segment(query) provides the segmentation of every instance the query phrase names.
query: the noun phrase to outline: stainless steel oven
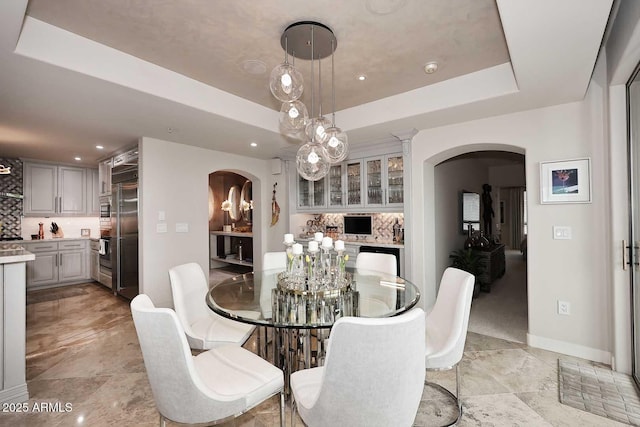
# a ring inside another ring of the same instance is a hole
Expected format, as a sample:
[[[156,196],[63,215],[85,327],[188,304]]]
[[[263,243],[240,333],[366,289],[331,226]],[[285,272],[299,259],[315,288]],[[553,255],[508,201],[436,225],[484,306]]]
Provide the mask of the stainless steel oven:
[[[111,226],[111,198],[108,196],[100,197],[100,230],[110,230]]]

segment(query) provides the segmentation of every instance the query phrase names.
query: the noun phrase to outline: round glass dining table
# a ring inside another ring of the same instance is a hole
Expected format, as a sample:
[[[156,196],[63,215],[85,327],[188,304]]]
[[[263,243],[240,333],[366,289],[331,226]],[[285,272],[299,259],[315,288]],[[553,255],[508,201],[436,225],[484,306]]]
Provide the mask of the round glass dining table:
[[[284,270],[278,269],[247,273],[229,278],[212,285],[206,297],[207,303],[210,309],[222,316],[245,323],[278,328],[309,329],[330,328],[337,319],[344,316],[369,317],[388,317],[397,315],[409,310],[416,305],[420,297],[418,287],[402,277],[374,271],[351,268],[345,269],[352,279],[349,287],[345,289],[294,290],[282,289],[278,286],[278,276]]]
[[[246,323],[269,328],[258,328],[257,348],[261,356],[268,359],[269,346],[272,352],[274,365],[282,369],[285,375],[285,392],[289,392],[289,378],[291,373],[299,369],[322,365],[326,354],[326,344],[330,329],[336,320],[345,316],[368,317],[391,317],[407,311],[416,305],[420,297],[418,287],[402,277],[369,270],[347,268],[346,272],[350,285],[339,289],[289,289],[277,283],[283,269],[247,273],[229,278],[212,285],[205,299],[211,310],[224,317]]]

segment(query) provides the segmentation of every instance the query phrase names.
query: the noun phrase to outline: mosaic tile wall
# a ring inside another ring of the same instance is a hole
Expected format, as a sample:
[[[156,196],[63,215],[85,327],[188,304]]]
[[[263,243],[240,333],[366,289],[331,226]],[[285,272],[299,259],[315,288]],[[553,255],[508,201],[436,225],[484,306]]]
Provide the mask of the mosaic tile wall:
[[[391,242],[393,239],[393,226],[397,219],[401,227],[404,228],[404,221],[403,214],[399,213],[373,213],[371,214],[365,214],[372,216],[373,237],[380,241],[386,241]],[[319,220],[319,224],[324,227],[329,226],[338,226],[338,233],[343,235],[343,216],[346,214],[321,214]]]
[[[21,218],[23,211],[23,200],[0,196],[0,237],[17,237],[21,236]],[[7,175],[0,175],[0,193],[6,193],[23,194],[23,170],[22,161],[18,159],[14,159],[0,158],[0,165],[7,167],[11,167],[11,173]]]

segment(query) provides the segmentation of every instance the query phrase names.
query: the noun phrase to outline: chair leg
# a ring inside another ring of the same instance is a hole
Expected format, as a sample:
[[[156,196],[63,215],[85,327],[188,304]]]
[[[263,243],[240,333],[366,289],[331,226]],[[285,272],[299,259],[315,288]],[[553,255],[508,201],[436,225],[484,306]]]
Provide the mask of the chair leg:
[[[285,397],[284,388],[280,393],[280,423],[281,427],[285,427]]]
[[[164,417],[163,417],[161,413],[159,416],[159,423],[160,427],[166,427],[166,421]]]
[[[450,391],[444,387],[438,384],[431,382],[425,380],[425,385],[433,387],[448,395],[455,403],[457,407],[457,416],[454,421],[440,427],[449,427],[454,425],[458,423],[462,416],[462,402],[460,396],[460,380],[458,364],[455,365],[456,381],[456,393],[455,395]]]
[[[297,406],[294,397],[292,393],[291,400],[291,427],[294,427],[295,425],[295,415],[297,408]]]

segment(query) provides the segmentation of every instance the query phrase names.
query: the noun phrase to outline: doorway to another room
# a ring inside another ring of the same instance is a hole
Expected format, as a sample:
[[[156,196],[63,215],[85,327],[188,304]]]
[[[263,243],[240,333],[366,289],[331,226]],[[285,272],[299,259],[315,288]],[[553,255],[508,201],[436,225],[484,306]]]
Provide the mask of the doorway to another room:
[[[254,258],[253,249],[253,213],[252,181],[243,175],[229,171],[217,171],[209,174],[209,283],[215,283],[230,277],[252,271]]]
[[[436,262],[441,272],[455,261],[450,255],[470,245],[467,228],[464,228],[461,193],[477,193],[480,203],[474,228],[474,247],[470,250],[480,259],[479,263],[488,267],[481,274],[475,273],[480,279],[472,304],[468,331],[516,342],[526,343],[528,328],[527,271],[527,233],[525,163],[525,155],[504,151],[476,151],[454,157],[434,166],[435,196],[436,241],[440,247],[437,252]],[[477,245],[481,235],[487,244]]]

